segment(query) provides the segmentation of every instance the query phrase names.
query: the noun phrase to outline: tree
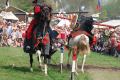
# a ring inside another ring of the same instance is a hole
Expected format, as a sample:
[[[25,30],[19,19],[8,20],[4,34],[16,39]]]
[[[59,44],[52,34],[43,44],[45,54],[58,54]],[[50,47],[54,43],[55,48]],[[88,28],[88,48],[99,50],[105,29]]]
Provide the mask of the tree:
[[[53,11],[57,11],[55,10],[59,11],[62,7],[63,8],[67,11],[78,11],[78,10],[81,6],[85,6],[85,9],[89,11],[91,13],[97,13],[96,9],[97,1],[98,0],[43,0],[47,2],[45,3],[51,4],[53,8]],[[115,16],[119,16],[120,10],[120,5],[119,7],[120,1],[120,0],[102,0],[102,10],[104,11],[101,11],[105,14],[106,12],[108,17]],[[9,0],[10,4],[11,5],[12,5],[19,8],[24,9],[22,10],[27,11],[29,12],[33,11],[32,0]],[[0,8],[4,8],[5,6],[5,1],[7,0],[0,0]]]

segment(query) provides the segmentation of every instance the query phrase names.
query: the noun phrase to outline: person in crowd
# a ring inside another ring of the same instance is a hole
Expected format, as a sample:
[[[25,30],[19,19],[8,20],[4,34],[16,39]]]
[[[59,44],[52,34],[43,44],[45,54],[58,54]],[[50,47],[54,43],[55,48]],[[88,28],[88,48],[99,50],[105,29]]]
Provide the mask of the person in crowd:
[[[7,31],[8,36],[11,36],[12,30],[12,23],[10,22],[8,22],[7,28],[8,26]]]
[[[3,30],[3,26],[1,24],[0,27],[0,44],[1,46],[2,36]]]
[[[7,42],[8,44],[8,46],[13,46],[13,43],[12,36],[8,36]]]
[[[117,37],[116,39],[117,36],[115,32],[112,32],[109,40],[109,44],[111,45],[109,52],[109,56],[110,55],[114,56],[116,51],[117,43]]]

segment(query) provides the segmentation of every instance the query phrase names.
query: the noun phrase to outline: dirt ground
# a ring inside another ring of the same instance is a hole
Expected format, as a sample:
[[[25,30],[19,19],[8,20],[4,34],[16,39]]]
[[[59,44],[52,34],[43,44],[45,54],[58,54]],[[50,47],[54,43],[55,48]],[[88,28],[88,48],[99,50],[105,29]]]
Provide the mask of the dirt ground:
[[[111,67],[107,68],[109,67],[102,67],[90,65],[86,65],[84,69],[87,73],[88,72],[93,80],[120,80],[120,68]],[[82,68],[80,66],[82,65],[77,66],[80,68],[78,69]]]
[[[101,69],[95,68],[97,69],[87,69],[87,71],[90,75],[93,80],[120,80],[120,70],[114,69]]]
[[[90,65],[85,65],[85,66],[84,68],[85,72],[89,73],[92,79],[93,80],[120,80],[120,68],[108,67],[110,68],[106,67],[102,67]],[[57,65],[50,65],[54,67],[59,66]],[[79,70],[81,67],[81,65],[78,65]],[[67,68],[64,64],[64,68],[67,69]]]

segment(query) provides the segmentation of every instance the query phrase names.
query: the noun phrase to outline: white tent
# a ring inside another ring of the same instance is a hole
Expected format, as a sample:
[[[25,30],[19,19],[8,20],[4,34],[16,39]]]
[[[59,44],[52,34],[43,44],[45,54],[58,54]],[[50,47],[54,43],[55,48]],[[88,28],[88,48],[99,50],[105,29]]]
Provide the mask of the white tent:
[[[92,14],[92,17],[97,18],[99,18],[100,14],[101,13],[95,13],[97,14]]]
[[[70,21],[66,19],[61,19],[61,20],[57,25],[57,26],[64,27],[65,25],[69,27],[70,23]]]
[[[104,22],[95,24],[93,25],[95,29],[96,28],[115,28],[120,26],[120,20],[111,20]]]
[[[100,23],[104,25],[109,25],[115,27],[120,26],[120,20],[111,20],[106,22]]]
[[[1,17],[2,17],[1,13],[0,16]]]
[[[109,27],[102,25],[93,25],[95,29],[96,28],[100,28],[104,29],[109,28]]]
[[[0,15],[0,20],[4,19],[3,18],[1,14]]]
[[[10,20],[19,20],[12,12],[8,12],[2,11],[0,14],[2,15],[3,19]]]

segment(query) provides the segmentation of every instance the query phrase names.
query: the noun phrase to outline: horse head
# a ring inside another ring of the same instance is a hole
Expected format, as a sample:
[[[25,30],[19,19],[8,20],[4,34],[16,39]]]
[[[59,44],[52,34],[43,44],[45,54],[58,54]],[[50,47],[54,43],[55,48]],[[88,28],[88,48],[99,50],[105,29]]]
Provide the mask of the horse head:
[[[37,5],[34,7],[34,11],[35,15],[34,13],[34,18],[39,20],[46,21],[51,20],[51,13],[52,15],[51,11],[52,13],[52,8],[49,6],[45,4],[39,4],[41,5]]]

